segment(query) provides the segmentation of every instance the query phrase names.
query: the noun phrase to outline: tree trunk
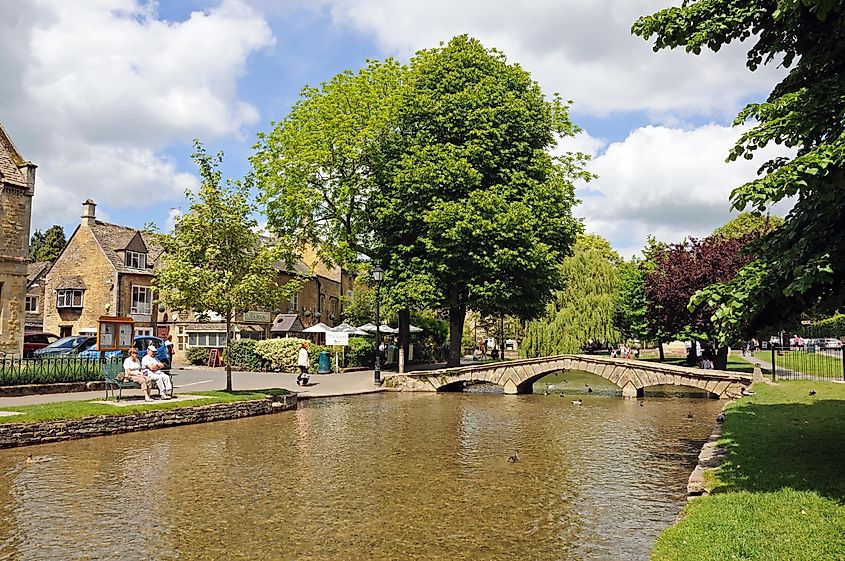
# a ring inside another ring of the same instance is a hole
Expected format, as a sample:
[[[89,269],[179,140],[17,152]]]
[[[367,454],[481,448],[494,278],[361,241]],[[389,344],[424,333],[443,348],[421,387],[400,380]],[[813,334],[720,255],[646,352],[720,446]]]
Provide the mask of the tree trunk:
[[[663,342],[661,337],[658,337],[657,343],[658,341],[659,361],[664,363],[665,359],[664,350],[663,346]]]
[[[449,315],[449,327],[450,331],[449,340],[449,355],[447,363],[447,367],[454,367],[460,365],[462,354],[462,347],[461,349],[464,322],[466,311],[466,304],[460,301],[456,288],[455,292],[450,300]]]
[[[410,332],[410,311],[407,309],[403,309],[399,311],[399,322],[398,327],[399,331],[398,336],[398,345],[399,357],[398,370],[400,374],[405,373],[406,362],[408,355]]]
[[[226,376],[226,392],[232,392],[232,377],[230,359],[231,329],[231,314],[226,314],[226,332],[227,334],[225,360]]]
[[[717,350],[716,356],[714,362],[714,369],[719,370],[727,370],[728,349],[729,350],[727,346],[720,346]]]

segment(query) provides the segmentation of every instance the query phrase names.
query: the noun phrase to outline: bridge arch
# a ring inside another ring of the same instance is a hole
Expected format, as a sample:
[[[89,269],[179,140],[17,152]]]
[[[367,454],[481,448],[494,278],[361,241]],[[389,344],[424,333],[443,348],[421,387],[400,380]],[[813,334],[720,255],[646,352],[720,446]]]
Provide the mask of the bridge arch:
[[[741,388],[751,383],[751,376],[739,373],[696,369],[664,364],[587,355],[563,355],[503,362],[389,376],[386,382],[387,387],[405,391],[452,391],[468,383],[486,382],[502,386],[506,394],[531,393],[533,382],[552,372],[567,370],[580,370],[597,375],[610,381],[620,388],[624,397],[629,398],[641,396],[646,387],[661,385],[685,386],[698,389],[720,398],[731,398],[740,394]]]

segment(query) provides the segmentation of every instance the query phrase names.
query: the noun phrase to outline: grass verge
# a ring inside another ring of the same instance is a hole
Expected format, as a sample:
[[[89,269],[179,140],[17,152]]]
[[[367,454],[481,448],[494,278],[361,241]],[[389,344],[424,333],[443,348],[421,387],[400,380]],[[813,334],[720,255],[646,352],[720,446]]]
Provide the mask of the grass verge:
[[[788,381],[775,384],[755,384],[756,396],[742,399],[729,406],[720,443],[729,449],[729,455],[722,467],[708,475],[714,495],[697,499],[686,507],[682,520],[659,537],[651,556],[651,561],[720,561],[734,559],[809,561],[845,560],[845,425],[845,384],[824,383],[808,381]],[[808,394],[811,389],[817,390],[814,398]]]
[[[754,365],[750,363],[737,354],[732,353],[728,355],[727,368],[728,371],[747,373],[749,374],[753,373]],[[663,362],[663,364],[669,364],[681,366],[686,366],[685,357],[683,356],[667,356]],[[651,362],[660,362],[658,357],[644,357],[640,359]]]
[[[225,392],[221,391],[191,392],[191,395],[201,395],[202,399],[179,402],[157,401],[153,403],[146,403],[140,400],[138,404],[120,407],[91,401],[69,401],[20,406],[4,407],[2,411],[17,411],[23,414],[11,416],[0,417],[0,423],[12,423],[54,421],[68,420],[100,415],[128,415],[152,410],[171,409],[212,404],[263,399],[270,395],[283,395],[291,393],[281,389]]]

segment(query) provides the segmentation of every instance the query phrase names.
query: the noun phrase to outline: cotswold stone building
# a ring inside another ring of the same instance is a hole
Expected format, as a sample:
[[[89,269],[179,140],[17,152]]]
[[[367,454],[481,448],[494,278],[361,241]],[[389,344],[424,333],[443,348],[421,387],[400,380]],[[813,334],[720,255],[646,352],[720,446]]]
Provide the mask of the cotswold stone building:
[[[127,227],[96,220],[96,204],[90,199],[83,203],[82,221],[71,236],[65,248],[53,264],[45,278],[45,293],[43,298],[44,330],[61,336],[96,333],[99,316],[129,316],[135,319],[135,335],[154,334],[154,319],[152,282],[154,265],[163,251],[152,235]]]
[[[0,353],[22,353],[27,279],[27,271],[32,198],[34,194],[36,166],[22,157],[0,124]]]
[[[27,267],[27,280],[25,302],[25,331],[43,331],[43,309],[45,289],[46,275],[50,268],[51,262],[47,261],[30,262]]]

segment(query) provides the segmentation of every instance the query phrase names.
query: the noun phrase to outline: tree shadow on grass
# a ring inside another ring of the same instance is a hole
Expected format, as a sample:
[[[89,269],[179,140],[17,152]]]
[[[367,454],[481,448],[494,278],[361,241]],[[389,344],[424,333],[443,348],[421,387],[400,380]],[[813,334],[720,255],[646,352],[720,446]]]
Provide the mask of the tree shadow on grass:
[[[841,504],[845,502],[845,401],[820,399],[809,403],[760,404],[752,401],[741,401],[729,412],[720,441],[731,452],[717,475],[717,483],[713,493],[740,491],[772,492],[787,488],[816,492]]]

